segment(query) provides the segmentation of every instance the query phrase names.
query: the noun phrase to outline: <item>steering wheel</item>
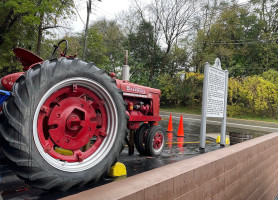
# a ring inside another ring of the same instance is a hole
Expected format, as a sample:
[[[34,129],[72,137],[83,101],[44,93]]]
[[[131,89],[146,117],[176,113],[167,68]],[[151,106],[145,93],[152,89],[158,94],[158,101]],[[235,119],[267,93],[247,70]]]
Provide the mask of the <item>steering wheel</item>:
[[[61,57],[65,57],[68,49],[68,41],[64,39],[62,40],[57,44],[59,45],[54,45],[54,49],[52,55],[51,54],[51,59],[53,59],[57,49],[58,49],[59,52]],[[62,52],[59,47],[64,41],[66,44],[66,46]]]

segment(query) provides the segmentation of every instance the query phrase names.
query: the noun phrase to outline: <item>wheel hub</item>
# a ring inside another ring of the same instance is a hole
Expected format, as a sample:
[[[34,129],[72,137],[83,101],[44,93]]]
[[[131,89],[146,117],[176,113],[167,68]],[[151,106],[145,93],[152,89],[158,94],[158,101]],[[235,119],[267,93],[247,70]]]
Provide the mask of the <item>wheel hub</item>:
[[[92,106],[89,102],[83,99],[76,97],[71,97],[63,100],[58,103],[53,109],[49,117],[48,123],[48,127],[50,127],[49,132],[51,138],[54,143],[62,148],[71,150],[78,149],[82,147],[88,143],[93,136],[97,125],[96,120],[95,122],[96,115],[95,111]]]
[[[160,133],[156,133],[154,137],[153,144],[154,149],[158,150],[159,149],[160,149],[163,143],[163,135]]]
[[[78,130],[81,126],[84,126],[84,121],[79,118],[79,116],[72,114],[74,115],[69,116],[67,120],[67,128],[70,130],[74,131]]]
[[[106,104],[102,98],[93,91],[85,87],[80,86],[76,84],[71,84],[73,85],[63,87],[55,91],[48,97],[40,107],[39,111],[37,124],[38,136],[44,152],[51,156],[52,158],[70,162],[83,162],[83,160],[91,156],[96,152],[103,143],[106,143],[106,138],[109,137],[107,131],[108,124]],[[70,155],[63,155],[54,149],[63,149],[73,153]]]

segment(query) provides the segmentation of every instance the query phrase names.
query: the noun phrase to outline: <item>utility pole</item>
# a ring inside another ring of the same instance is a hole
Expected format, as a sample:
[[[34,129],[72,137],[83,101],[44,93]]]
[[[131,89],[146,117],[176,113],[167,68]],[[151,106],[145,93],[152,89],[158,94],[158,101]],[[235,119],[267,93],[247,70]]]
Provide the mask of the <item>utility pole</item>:
[[[90,0],[88,0],[87,5],[87,18],[85,30],[84,46],[83,51],[83,61],[85,61],[86,57],[86,48],[87,42],[88,32],[89,20],[91,11],[91,7],[92,1]]]

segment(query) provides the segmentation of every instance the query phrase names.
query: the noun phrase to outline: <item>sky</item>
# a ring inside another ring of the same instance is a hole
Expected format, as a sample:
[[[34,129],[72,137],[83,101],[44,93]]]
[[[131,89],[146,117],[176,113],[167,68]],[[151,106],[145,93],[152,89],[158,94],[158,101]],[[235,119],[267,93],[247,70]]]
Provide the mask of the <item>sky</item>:
[[[93,1],[92,12],[90,16],[90,22],[91,22],[98,19],[98,18],[102,18],[104,17],[108,19],[114,19],[115,15],[123,10],[127,10],[131,4],[131,0],[103,0],[100,2]],[[72,26],[72,27],[75,32],[79,32],[83,30],[84,30],[85,24],[84,26],[83,22],[86,23],[87,12],[86,9],[86,4],[87,0],[78,1],[76,0],[76,8],[78,11],[75,21],[73,21]],[[79,18],[78,12],[81,16]]]
[[[92,12],[90,16],[90,22],[91,22],[104,17],[108,19],[114,19],[116,14],[124,10],[128,10],[128,9],[131,4],[131,0],[101,0],[101,2],[99,2],[95,0],[93,0]],[[75,19],[72,20],[71,29],[75,32],[80,32],[84,29],[86,21],[86,17],[87,13],[86,8],[86,4],[87,0],[75,0],[76,4],[76,15]],[[249,0],[239,0],[239,3],[244,3],[248,1]]]

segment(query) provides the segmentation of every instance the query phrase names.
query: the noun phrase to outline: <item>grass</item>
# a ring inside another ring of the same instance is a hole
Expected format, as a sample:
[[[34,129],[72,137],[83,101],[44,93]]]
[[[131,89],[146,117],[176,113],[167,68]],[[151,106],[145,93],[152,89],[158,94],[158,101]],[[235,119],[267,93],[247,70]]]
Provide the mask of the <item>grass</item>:
[[[171,107],[161,106],[160,110],[163,111],[179,112],[182,112],[190,114],[200,114],[201,116],[201,108],[197,108],[183,107]]]
[[[258,121],[271,122],[278,123],[278,120],[277,119],[269,118],[260,117],[248,116],[237,116],[235,117],[231,117],[233,118],[240,119],[251,120]]]
[[[196,114],[201,115],[201,108],[197,108],[183,107],[172,107],[162,106],[160,110],[162,111],[177,112],[192,114]],[[258,121],[271,122],[278,123],[278,120],[273,118],[269,118],[253,116],[234,116],[230,118],[240,119],[251,120]]]

